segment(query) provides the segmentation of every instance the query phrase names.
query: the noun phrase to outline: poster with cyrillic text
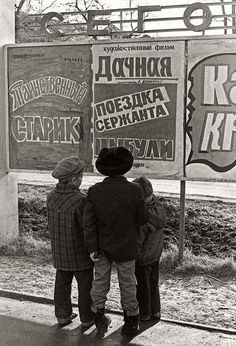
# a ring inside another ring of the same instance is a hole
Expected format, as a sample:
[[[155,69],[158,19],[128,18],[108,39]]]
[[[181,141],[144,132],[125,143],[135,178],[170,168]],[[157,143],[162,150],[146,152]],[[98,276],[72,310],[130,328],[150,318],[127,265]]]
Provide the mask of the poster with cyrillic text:
[[[210,39],[205,41],[197,40],[188,42],[188,90],[187,111],[186,134],[186,174],[187,178],[209,180],[236,180],[236,40],[232,39]]]
[[[154,178],[161,178],[180,179],[183,174],[183,146],[184,61],[185,57],[184,52],[185,46],[183,41],[175,41],[160,42],[148,41],[128,43],[113,43],[93,44],[92,49],[93,60],[92,64],[93,78],[93,106],[94,162],[102,147],[123,146],[130,150],[134,157],[134,164],[129,174],[136,176],[144,174]]]
[[[40,170],[52,170],[57,162],[67,156],[76,155],[86,162],[86,171],[92,171],[91,106],[91,53],[89,45],[59,45],[22,46],[7,47],[8,79],[8,111],[9,165],[9,169]]]

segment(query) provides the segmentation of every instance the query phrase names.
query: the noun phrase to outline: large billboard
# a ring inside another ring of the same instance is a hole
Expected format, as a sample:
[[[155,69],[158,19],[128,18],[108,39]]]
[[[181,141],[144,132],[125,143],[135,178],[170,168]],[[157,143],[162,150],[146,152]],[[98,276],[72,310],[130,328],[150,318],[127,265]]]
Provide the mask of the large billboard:
[[[89,45],[32,45],[30,46],[11,46],[7,47],[8,128],[9,148],[9,169],[42,170],[51,170],[60,159],[69,155],[78,155],[86,161],[86,171],[92,171],[91,122],[91,54]]]
[[[236,175],[236,61],[236,40],[231,38],[219,38],[189,39],[155,40],[100,41],[87,44],[51,44],[11,45],[6,48],[7,58],[8,126],[9,170],[51,170],[61,158],[70,155],[79,155],[86,163],[86,172],[96,172],[94,164],[101,147],[124,146],[132,152],[134,157],[134,164],[130,174],[134,176],[143,174],[155,178],[236,181]]]
[[[183,125],[184,103],[184,77],[185,55],[185,43],[180,41],[149,41],[137,42],[92,44],[93,96],[93,145],[94,161],[102,147],[124,146],[132,152],[134,157],[134,164],[130,174],[137,175],[144,174],[156,177],[180,178],[183,174]]]
[[[194,40],[188,42],[188,94],[187,109],[188,113],[186,125],[186,177],[192,179],[197,179],[236,180],[236,43],[235,39],[209,39],[207,40]]]

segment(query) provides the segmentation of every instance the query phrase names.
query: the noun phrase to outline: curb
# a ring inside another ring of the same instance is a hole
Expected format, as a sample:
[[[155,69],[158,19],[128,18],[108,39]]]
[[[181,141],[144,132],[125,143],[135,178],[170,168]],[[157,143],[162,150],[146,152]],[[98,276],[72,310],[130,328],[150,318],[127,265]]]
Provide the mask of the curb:
[[[53,305],[55,300],[41,296],[35,295],[30,295],[26,293],[22,293],[17,291],[13,291],[5,290],[0,289],[0,296],[3,297],[17,300],[24,301],[24,300],[37,303]]]
[[[2,297],[23,301],[28,301],[36,303],[46,304],[50,305],[54,305],[54,300],[52,299],[41,296],[35,295],[30,295],[26,293],[22,293],[17,291],[12,291],[4,290],[0,289],[0,296]],[[210,331],[208,332],[222,333],[227,334],[236,335],[236,330],[234,329],[221,328],[209,325],[201,324],[190,322],[178,320],[169,319],[161,317],[161,321],[167,323],[181,325],[185,327],[200,329]],[[110,309],[105,310],[109,313],[123,316],[123,312],[120,310]],[[74,307],[78,307],[76,303],[72,303],[73,308]]]

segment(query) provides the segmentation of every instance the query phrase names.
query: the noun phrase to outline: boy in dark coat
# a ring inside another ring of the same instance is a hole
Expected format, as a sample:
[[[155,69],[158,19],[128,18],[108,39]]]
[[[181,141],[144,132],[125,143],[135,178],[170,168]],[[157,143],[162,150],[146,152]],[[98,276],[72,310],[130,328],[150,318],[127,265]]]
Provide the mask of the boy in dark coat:
[[[139,184],[142,188],[149,214],[149,222],[146,224],[141,226],[140,249],[140,253],[137,261],[136,262],[136,268],[135,272],[137,280],[137,295],[140,311],[140,320],[146,321],[152,318],[158,320],[160,319],[160,310],[161,306],[160,304],[159,281],[159,262],[163,247],[163,228],[165,224],[165,217],[162,206],[157,197],[153,194],[153,190],[151,182],[143,176],[132,181]]]
[[[91,302],[90,289],[91,291],[93,276],[93,264],[85,247],[82,226],[82,216],[85,199],[85,195],[80,192],[79,188],[82,181],[85,163],[75,156],[65,158],[58,162],[51,175],[59,181],[54,190],[50,192],[47,198],[48,224],[48,228],[50,232],[52,253],[53,264],[56,269],[56,275],[54,293],[55,313],[60,327],[69,323],[78,315],[72,312],[71,295],[71,288],[73,277],[76,278],[78,286],[78,305],[81,323],[83,327],[88,327],[93,324],[91,310],[90,311]]]
[[[126,148],[122,147],[102,148],[96,162],[96,167],[99,172],[107,177],[101,182],[89,188],[84,211],[84,225],[85,241],[91,258],[95,264],[95,277],[91,291],[93,316],[98,332],[106,333],[110,320],[108,316],[104,315],[105,305],[110,286],[110,282],[112,263],[115,262],[117,270],[121,296],[121,303],[124,313],[124,317],[125,323],[122,329],[122,336],[132,336],[136,334],[139,328],[139,309],[136,294],[135,261],[138,254],[138,233],[139,229],[138,225],[145,224],[148,219],[148,214],[140,186],[128,181],[123,175],[131,169],[133,162],[133,156]]]

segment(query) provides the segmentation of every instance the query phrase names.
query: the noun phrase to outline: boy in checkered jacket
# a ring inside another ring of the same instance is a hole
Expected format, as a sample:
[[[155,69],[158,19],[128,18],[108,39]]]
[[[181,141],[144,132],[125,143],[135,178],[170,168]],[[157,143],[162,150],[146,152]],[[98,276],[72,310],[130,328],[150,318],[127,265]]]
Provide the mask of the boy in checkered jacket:
[[[50,233],[53,264],[56,269],[56,275],[54,291],[55,315],[60,326],[71,323],[73,318],[78,315],[72,312],[71,295],[71,290],[73,277],[75,277],[78,285],[78,307],[81,321],[84,328],[93,325],[90,307],[91,303],[90,291],[92,286],[93,274],[93,263],[90,259],[84,244],[84,238],[82,230],[82,216],[85,199],[85,195],[80,192],[79,188],[82,181],[85,163],[75,156],[65,158],[58,162],[52,174],[53,177],[59,180],[58,184],[49,194],[47,198],[48,226]]]

